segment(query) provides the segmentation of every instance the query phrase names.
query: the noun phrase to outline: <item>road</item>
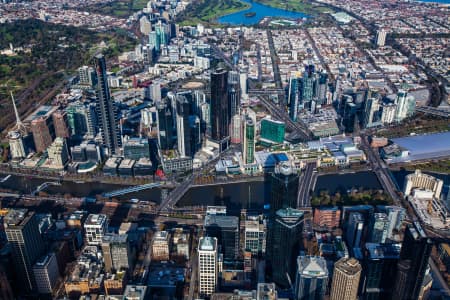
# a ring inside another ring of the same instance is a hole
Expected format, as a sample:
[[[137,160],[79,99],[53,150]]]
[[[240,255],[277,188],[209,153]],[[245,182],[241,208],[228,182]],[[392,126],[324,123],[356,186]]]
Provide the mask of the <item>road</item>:
[[[314,171],[315,163],[309,163],[299,177],[299,185],[298,192],[297,207],[301,208],[305,207],[309,207],[311,206],[310,197],[310,191],[315,178],[313,171]]]
[[[274,75],[274,79],[277,88],[282,88],[282,82],[280,72],[279,70],[278,59],[275,49],[271,30],[267,30],[268,43],[269,45],[270,52],[273,68]]]

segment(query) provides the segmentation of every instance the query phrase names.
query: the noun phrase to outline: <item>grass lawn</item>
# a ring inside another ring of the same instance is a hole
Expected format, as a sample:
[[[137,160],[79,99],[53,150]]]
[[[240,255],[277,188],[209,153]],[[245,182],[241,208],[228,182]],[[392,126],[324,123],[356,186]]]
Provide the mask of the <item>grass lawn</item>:
[[[215,1],[207,0],[195,0],[179,17],[180,25],[185,26],[191,25],[195,25],[199,23],[208,23],[215,22],[216,19],[222,16],[243,10],[247,9],[251,6],[246,3],[239,0],[219,0]]]
[[[299,0],[256,0],[256,2],[275,7],[291,11],[307,13],[308,14],[313,14],[331,12],[331,10],[327,7],[310,3],[305,1]]]
[[[102,4],[97,4],[89,6],[82,9],[92,13],[96,13],[104,15],[114,16],[120,18],[126,18],[133,14],[133,13],[143,9],[143,8],[147,6],[148,0],[119,0],[114,2]]]

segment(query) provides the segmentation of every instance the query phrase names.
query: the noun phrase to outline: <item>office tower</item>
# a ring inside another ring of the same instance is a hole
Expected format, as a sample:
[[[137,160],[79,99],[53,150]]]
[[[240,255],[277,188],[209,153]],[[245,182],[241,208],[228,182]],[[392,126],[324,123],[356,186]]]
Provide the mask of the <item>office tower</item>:
[[[364,219],[361,213],[357,212],[351,212],[349,218],[346,233],[346,239],[348,247],[353,251],[353,248],[358,248],[362,245],[362,241],[364,237]]]
[[[164,150],[168,150],[173,148],[174,144],[173,127],[174,129],[173,117],[173,113],[169,104],[168,103],[167,99],[163,99],[161,103],[157,103],[156,108],[157,106],[157,112],[158,134],[158,141],[160,149]]]
[[[267,228],[265,220],[261,220],[258,218],[254,218],[252,219],[248,219],[245,221],[244,238],[245,239],[244,244],[245,249],[251,251],[252,255],[265,254],[266,250],[266,234]]]
[[[299,79],[298,75],[294,76],[291,76],[289,79],[288,89],[287,96],[287,104],[289,108],[289,115],[292,120],[295,121],[297,120],[298,111],[299,107]]]
[[[345,132],[349,132],[350,133],[354,132],[355,128],[355,124],[358,122],[357,115],[358,108],[351,97],[350,97],[348,98],[347,98],[344,104],[344,108],[342,118],[342,124],[345,128]]]
[[[358,290],[362,269],[361,265],[357,259],[353,258],[347,258],[343,257],[335,263],[334,267],[331,290],[330,296],[330,300],[340,300],[344,299],[349,300],[356,300],[357,298]]]
[[[11,247],[13,265],[15,270],[17,286],[25,293],[33,292],[36,288],[36,284],[33,273],[33,265],[42,254],[44,251],[45,246],[39,231],[39,226],[38,221],[34,213],[25,209],[11,209],[4,218],[4,225],[7,239]]]
[[[266,253],[267,253],[266,259],[267,267],[272,273],[272,278],[275,283],[283,287],[289,286],[289,282],[294,282],[295,262],[301,245],[302,239],[304,213],[298,210],[290,208],[284,208],[277,211],[268,229],[268,237]]]
[[[243,152],[243,163],[246,164],[251,164],[254,162],[255,156],[255,138],[256,132],[255,125],[252,119],[247,116],[246,117],[244,124],[244,131]]]
[[[123,148],[124,158],[127,159],[138,160],[141,158],[145,158],[150,159],[150,148],[149,139],[147,138],[130,138],[124,142]]]
[[[431,240],[429,239],[419,223],[416,221],[407,227],[402,245],[395,284],[393,298],[401,300],[418,299],[423,284],[426,271],[428,267],[428,260],[429,260],[433,244]]]
[[[177,133],[178,151],[180,156],[184,157],[188,156],[192,156],[190,136],[189,116],[190,112],[190,104],[187,99],[187,98],[181,95],[177,95],[176,110],[176,119]]]
[[[316,86],[316,90],[315,92],[317,100],[317,104],[321,105],[326,104],[331,104],[327,102],[328,86],[328,75],[326,71],[321,71],[318,73],[318,77]]]
[[[229,114],[228,91],[228,72],[225,70],[220,68],[211,73],[211,97],[210,104],[211,108],[210,110],[211,114],[210,118],[211,122],[211,139],[219,143],[220,152],[227,148],[227,140],[229,136],[229,127],[230,121]]]
[[[67,114],[65,111],[61,110],[56,110],[52,115],[55,131],[55,135],[56,137],[67,138],[69,137],[69,131],[67,119]]]
[[[239,218],[235,216],[213,215],[207,215],[205,218],[205,224],[204,222],[205,231],[207,235],[212,237],[216,237],[221,248],[225,260],[232,260],[236,259],[239,253]]]
[[[190,156],[193,157],[201,148],[202,144],[201,123],[200,119],[198,116],[194,115],[190,115],[189,118],[190,135],[189,139],[190,143],[190,152],[191,150]]]
[[[327,290],[328,280],[328,271],[326,261],[323,257],[309,256],[299,256],[297,259],[297,270],[295,288],[295,294],[294,299],[299,300],[319,300],[323,298]]]
[[[218,254],[217,250],[218,244],[216,238],[208,237],[203,237],[199,239],[198,254],[198,273],[199,291],[200,295],[204,295],[208,296],[215,292],[216,287],[217,283],[218,273]]]
[[[377,206],[377,210],[386,214],[388,218],[389,222],[388,233],[388,238],[392,240],[394,237],[395,231],[399,231],[401,227],[406,214],[405,210],[403,207],[393,206]]]
[[[47,124],[47,123],[46,119],[42,117],[39,117],[31,121],[31,129],[36,150],[36,152],[40,153],[46,151],[47,147],[51,145],[53,138],[50,130]]]
[[[281,121],[274,120],[267,118],[265,118],[261,120],[261,126],[260,141],[261,143],[269,145],[274,144],[279,144],[283,143],[285,135],[285,123]]]
[[[315,74],[315,69],[314,65],[310,64],[306,65],[301,79],[301,83],[299,86],[300,91],[299,102],[299,106],[302,108],[311,108],[311,104],[313,100],[314,100],[316,96],[315,91],[316,82],[318,78],[316,72]]]
[[[240,86],[239,82],[240,78],[240,74],[238,72],[234,71],[230,71],[229,73],[228,71],[228,88],[229,92],[228,96],[229,100],[229,107],[228,116],[230,120],[234,115],[235,115],[239,113],[240,103]]]
[[[372,218],[371,220],[369,234],[369,238],[370,242],[375,243],[384,243],[386,240],[388,236],[389,220],[386,214],[384,213],[375,213]]]
[[[270,185],[271,192],[270,209],[273,215],[278,209],[290,207],[297,207],[298,185],[299,177],[297,173],[293,170],[291,166],[286,163],[280,163],[275,166],[275,170],[271,175],[271,181]]]
[[[396,122],[400,122],[404,119],[410,117],[414,114],[415,110],[415,103],[416,105],[415,98],[412,96],[408,95],[406,91],[399,91],[396,98],[395,103],[397,105],[395,115],[395,120]]]
[[[363,271],[362,285],[361,283],[362,292],[365,296],[365,299],[391,299],[392,292],[395,282],[395,277],[401,248],[401,244],[395,243],[386,244],[366,243],[364,251]]]
[[[382,111],[380,101],[378,98],[368,98],[365,104],[364,114],[364,118],[363,123],[364,123],[364,127],[368,128],[376,126],[382,125]]]
[[[81,66],[83,67],[78,68],[78,72],[79,82],[80,85],[93,86],[96,84],[96,77],[95,70],[91,67],[85,66]]]
[[[37,260],[33,268],[34,277],[36,282],[37,290],[40,294],[52,294],[57,282],[59,275],[59,270],[57,260],[55,253],[50,253]]]
[[[133,255],[129,243],[127,234],[104,234],[101,245],[105,266],[105,270],[108,272],[124,270],[132,270],[133,266]]]
[[[19,160],[26,157],[26,154],[24,144],[21,133],[18,131],[9,131],[8,134],[8,141],[9,143],[11,156],[13,160]]]
[[[169,28],[167,24],[164,24],[160,19],[156,25],[155,23],[155,30],[157,38],[158,40],[159,38],[159,44],[162,46],[167,46],[169,41],[170,36],[169,35]]]
[[[70,133],[72,136],[76,136],[80,138],[86,135],[93,137],[97,134],[98,131],[96,106],[95,103],[83,103],[78,101],[69,104],[66,109],[68,125],[70,129]]]
[[[101,246],[102,241],[103,237],[107,231],[108,225],[108,220],[106,215],[102,214],[90,214],[87,218],[84,224],[85,235],[85,239],[88,245],[92,245]]]
[[[377,30],[376,41],[376,45],[379,47],[384,47],[385,45],[387,33],[384,28]]]
[[[105,57],[101,54],[95,55],[95,65],[98,81],[96,87],[97,106],[99,114],[98,120],[102,138],[103,145],[109,148],[109,154],[117,154],[119,149],[121,146],[121,136],[115,104],[111,98],[108,83],[106,69],[106,64]]]

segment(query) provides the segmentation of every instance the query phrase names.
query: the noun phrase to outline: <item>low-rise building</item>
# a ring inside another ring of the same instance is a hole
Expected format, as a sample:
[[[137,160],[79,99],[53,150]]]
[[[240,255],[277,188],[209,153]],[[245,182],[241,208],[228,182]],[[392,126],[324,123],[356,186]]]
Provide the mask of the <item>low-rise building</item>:
[[[152,253],[153,259],[158,260],[169,260],[170,248],[170,236],[169,232],[165,231],[157,231],[153,239],[152,249]]]

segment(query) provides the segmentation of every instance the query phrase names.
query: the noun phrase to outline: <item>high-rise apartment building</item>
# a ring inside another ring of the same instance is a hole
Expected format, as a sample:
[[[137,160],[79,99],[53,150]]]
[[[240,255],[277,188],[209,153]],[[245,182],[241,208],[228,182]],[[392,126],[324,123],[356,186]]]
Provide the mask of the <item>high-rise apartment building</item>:
[[[335,263],[334,267],[331,290],[330,296],[330,300],[356,300],[357,298],[358,290],[362,269],[361,265],[357,259],[353,258],[347,258],[343,257]]]
[[[228,95],[228,72],[225,70],[220,68],[211,73],[211,99],[210,103],[211,107],[211,139],[219,144],[220,152],[227,148],[227,146],[229,135],[229,127],[230,123]]]
[[[218,280],[218,244],[216,238],[208,237],[203,237],[199,239],[198,254],[198,273],[199,291],[200,295],[209,296],[215,292]]]
[[[190,108],[190,104],[185,96],[181,95],[177,95],[176,121],[177,135],[178,151],[181,156],[184,157],[193,155],[191,148],[191,134],[190,130],[191,128],[189,122]]]
[[[101,130],[102,142],[109,150],[109,154],[117,154],[121,145],[121,134],[119,126],[117,111],[113,100],[111,97],[107,79],[106,62],[105,57],[101,54],[95,55],[95,67],[98,80],[96,87],[97,106],[99,114],[98,121],[99,119],[99,126]]]
[[[17,284],[25,294],[36,290],[37,287],[33,272],[33,266],[41,255],[44,253],[45,246],[40,233],[38,221],[34,213],[25,209],[13,209],[8,212],[3,221],[8,242],[11,246],[12,258],[16,276]]]
[[[297,259],[297,270],[295,286],[295,294],[294,299],[299,300],[314,300],[323,299],[324,295],[326,294],[328,282],[328,269],[326,264],[326,260],[322,257],[310,256],[299,256]]]
[[[55,136],[57,137],[64,138],[68,138],[70,135],[69,131],[68,122],[67,112],[62,110],[57,110],[52,114],[53,122],[55,130]]]
[[[49,128],[47,120],[43,117],[39,117],[31,121],[31,129],[33,136],[36,152],[43,152],[48,148],[46,147],[50,146],[53,140],[52,133]]]

